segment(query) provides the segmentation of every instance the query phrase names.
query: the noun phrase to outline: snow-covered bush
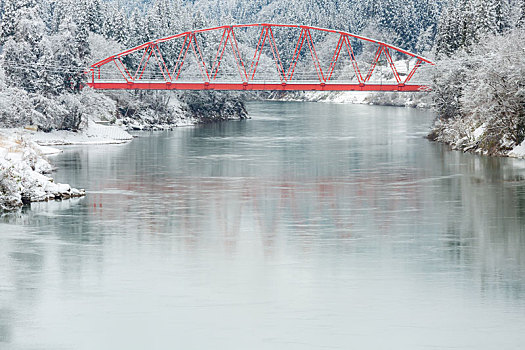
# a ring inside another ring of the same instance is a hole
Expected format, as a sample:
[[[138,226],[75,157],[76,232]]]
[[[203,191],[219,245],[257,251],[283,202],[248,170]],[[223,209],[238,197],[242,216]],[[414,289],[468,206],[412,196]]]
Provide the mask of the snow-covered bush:
[[[490,152],[493,148],[500,149],[504,147],[513,147],[522,143],[525,138],[525,60],[523,59],[525,38],[525,30],[517,30],[509,34],[491,37],[473,48],[469,75],[461,100],[462,114],[467,117],[473,117],[478,119],[487,126],[483,138],[481,146]]]
[[[115,121],[115,117],[117,113],[117,108],[116,101],[103,94],[95,92],[94,90],[86,86],[81,92],[79,96],[79,100],[83,107],[83,115],[88,119],[103,120],[113,122]]]
[[[236,118],[243,119],[247,117],[247,112],[242,101],[238,99],[232,99],[230,94],[227,93],[203,91],[192,91],[184,94],[181,98],[186,104],[185,109],[190,116],[201,119],[204,123],[215,120],[224,120]]]
[[[72,94],[66,93],[58,96],[58,101],[67,111],[65,115],[59,120],[58,129],[63,130],[73,131],[77,131],[81,129],[85,126],[87,122],[84,111],[85,111],[84,105],[82,104],[78,94]]]
[[[461,99],[463,95],[464,84],[468,79],[468,55],[463,52],[459,52],[453,57],[440,60],[437,64],[439,68],[433,78],[433,87],[434,103],[439,119],[447,119],[456,117],[461,114]]]
[[[438,63],[439,69],[436,74],[434,90],[435,100],[439,118],[431,135],[433,139],[451,144],[460,149],[470,149],[489,154],[503,154],[521,144],[525,139],[525,62],[522,57],[524,52],[525,30],[517,29],[504,35],[489,36],[478,44],[471,46],[468,54],[459,52],[455,56],[443,59]]]
[[[29,95],[26,91],[18,88],[7,88],[0,91],[0,127],[19,127],[31,124],[34,116],[33,106],[30,100]]]
[[[15,165],[4,160],[0,159],[0,211],[11,209],[22,205],[22,198],[21,194],[23,188],[21,184],[22,179],[20,173],[15,169]]]
[[[41,130],[46,131],[50,131],[54,129],[58,129],[61,122],[67,115],[68,111],[61,103],[54,98],[48,98],[39,94],[34,94],[31,99],[32,107],[37,113],[34,113],[31,124],[37,126]]]

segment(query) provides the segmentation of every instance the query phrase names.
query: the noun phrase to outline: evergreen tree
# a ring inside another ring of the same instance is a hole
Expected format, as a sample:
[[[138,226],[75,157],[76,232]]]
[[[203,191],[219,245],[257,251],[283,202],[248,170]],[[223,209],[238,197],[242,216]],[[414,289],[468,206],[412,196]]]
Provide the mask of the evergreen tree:
[[[34,6],[33,1],[23,0],[5,0],[5,3],[3,5],[3,10],[2,21],[0,25],[0,45],[3,45],[8,39],[16,34],[17,28],[21,19],[20,16],[21,11],[26,8],[30,8]]]
[[[108,3],[105,7],[102,28],[102,32],[105,37],[109,39],[113,39],[119,43],[126,44],[129,30],[126,26],[128,22],[126,17],[124,11],[123,7],[118,4],[112,3]]]
[[[85,15],[84,20],[86,26],[89,31],[98,34],[102,33],[102,27],[101,23],[103,18],[102,7],[100,0],[84,0]]]
[[[458,30],[459,28],[457,19],[455,16],[455,8],[449,7],[442,12],[441,18],[438,25],[438,32],[436,40],[436,52],[439,54],[448,55],[459,49]]]
[[[83,69],[84,65],[81,57],[86,54],[85,43],[83,42],[85,29],[80,29],[69,15],[62,22],[59,28],[59,32],[56,40],[58,44],[58,49],[55,54],[54,60],[63,70],[63,74],[61,74],[62,85],[61,90],[70,92],[79,91],[81,86]]]
[[[16,0],[9,7],[12,12],[5,17],[14,23],[4,22],[3,33],[9,34],[2,37],[4,41],[4,66],[6,80],[9,86],[18,87],[30,91],[35,89],[33,85],[37,75],[37,64],[41,54],[40,43],[44,35],[45,30],[45,26],[39,15],[37,7],[32,1],[22,1]]]
[[[89,18],[88,13],[88,8],[85,3],[81,2],[80,3],[77,11],[75,11],[73,20],[75,25],[74,28],[74,41],[78,51],[78,56],[82,63],[88,64],[84,60],[90,55],[90,51],[88,39],[89,37],[89,29],[93,25],[86,21],[86,19]]]
[[[519,12],[518,20],[516,26],[519,28],[525,28],[525,0],[520,0],[520,5],[518,9],[517,9]]]

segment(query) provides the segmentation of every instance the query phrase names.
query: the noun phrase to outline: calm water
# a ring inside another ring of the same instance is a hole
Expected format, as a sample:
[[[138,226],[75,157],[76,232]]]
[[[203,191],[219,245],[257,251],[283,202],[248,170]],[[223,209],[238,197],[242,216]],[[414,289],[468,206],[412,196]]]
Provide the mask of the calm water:
[[[85,199],[32,205],[22,213],[3,217],[0,224],[0,349],[480,349],[522,349],[525,345],[525,161],[463,155],[422,139],[432,122],[432,113],[410,109],[301,103],[253,103],[249,107],[253,120],[189,128],[163,133],[141,133],[130,145],[69,147],[53,161],[59,168],[55,178],[90,191]]]

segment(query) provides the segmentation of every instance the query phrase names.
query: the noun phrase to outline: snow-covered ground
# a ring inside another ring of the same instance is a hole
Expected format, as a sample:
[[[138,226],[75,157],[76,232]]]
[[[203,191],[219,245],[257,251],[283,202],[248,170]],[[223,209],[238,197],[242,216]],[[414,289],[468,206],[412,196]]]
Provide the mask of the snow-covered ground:
[[[525,141],[516,146],[510,139],[506,139],[501,140],[501,144],[497,147],[490,151],[482,145],[486,142],[486,134],[487,128],[485,124],[481,124],[475,117],[469,118],[457,118],[445,121],[437,120],[433,127],[433,130],[430,138],[436,141],[445,143],[451,146],[452,149],[467,152],[471,152],[484,155],[503,156],[518,158],[525,158]]]
[[[98,124],[91,120],[88,120],[86,128],[78,132],[62,131],[45,132],[29,130],[21,128],[17,129],[3,129],[11,132],[15,132],[41,145],[60,145],[83,144],[115,144],[128,142],[133,138],[130,134],[121,128],[116,126],[110,126]]]
[[[31,202],[46,201],[56,199],[66,199],[74,197],[80,197],[85,195],[85,191],[73,188],[67,184],[63,184],[55,183],[51,177],[46,176],[54,169],[45,156],[60,153],[60,150],[50,147],[43,147],[30,140],[20,133],[2,130],[0,133],[0,210],[7,210],[16,208],[22,206],[24,202]]]
[[[286,101],[300,101],[319,102],[349,104],[367,104],[408,107],[429,108],[431,104],[429,94],[424,92],[420,93],[400,92],[376,92],[354,91],[308,91],[304,92],[294,92],[281,96],[275,98]],[[398,84],[391,69],[387,67],[383,67],[377,66],[371,78],[369,84]],[[417,61],[413,59],[409,61],[405,60],[399,60],[395,62],[395,66],[402,80],[402,82],[413,68]],[[416,73],[413,80],[409,84],[419,84],[423,81],[429,82],[431,79],[429,75],[429,65],[423,65]],[[358,82],[354,77],[356,84]]]
[[[525,158],[525,142],[523,142],[518,146],[516,147],[510,152],[508,154],[509,157],[521,158]]]

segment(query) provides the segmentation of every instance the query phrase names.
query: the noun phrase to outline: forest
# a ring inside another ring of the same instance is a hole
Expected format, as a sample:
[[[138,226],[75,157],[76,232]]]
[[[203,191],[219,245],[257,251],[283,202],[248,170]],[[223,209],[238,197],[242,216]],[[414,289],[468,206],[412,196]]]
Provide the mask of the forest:
[[[124,92],[100,93],[82,87],[85,69],[94,62],[120,50],[186,30],[233,23],[298,23],[347,31],[385,41],[435,60],[437,64],[432,73],[432,107],[436,110],[437,120],[430,137],[460,149],[472,149],[491,154],[503,153],[520,144],[525,138],[524,86],[525,66],[523,56],[525,0],[454,0],[442,1],[420,0],[327,1],[275,0],[186,1],[180,0],[125,1],[121,0],[1,0],[0,5],[1,20],[0,37],[0,126],[5,127],[33,125],[44,131],[82,129],[88,119],[98,118],[127,125],[137,121],[151,125],[176,123],[181,116],[204,121],[246,117],[244,99],[268,97],[263,95],[243,95],[236,93],[172,92]],[[358,49],[357,55],[366,55],[365,50]],[[282,45],[293,45],[295,41],[290,40]],[[374,103],[381,103],[381,98],[375,98]]]

